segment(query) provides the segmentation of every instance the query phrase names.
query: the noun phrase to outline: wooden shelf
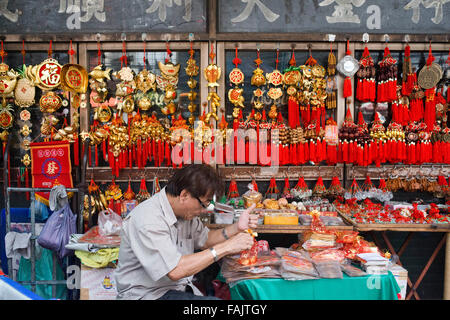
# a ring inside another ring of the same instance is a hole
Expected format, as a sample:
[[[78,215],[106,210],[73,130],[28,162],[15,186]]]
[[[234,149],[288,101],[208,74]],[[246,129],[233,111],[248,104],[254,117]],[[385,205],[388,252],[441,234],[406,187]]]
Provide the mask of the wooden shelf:
[[[150,167],[140,168],[134,167],[132,168],[127,168],[121,169],[119,173],[119,177],[115,177],[115,182],[127,182],[130,180],[135,182],[139,181],[144,177],[147,181],[152,180],[156,175],[160,181],[165,181],[169,179],[177,169],[170,167]],[[92,176],[95,182],[110,182],[114,176],[112,174],[112,170],[108,167],[88,167],[86,170],[86,180],[88,181]]]
[[[305,232],[310,230],[310,226],[298,225],[260,225],[254,230],[259,233],[283,234],[293,234]],[[353,226],[327,226],[327,228],[338,230],[354,230]],[[222,228],[228,226],[227,224],[207,224],[206,226],[211,229],[217,229]]]
[[[398,177],[413,177],[417,176],[436,177],[443,174],[446,177],[450,176],[450,165],[433,164],[425,165],[408,165],[400,164],[398,165],[383,165],[379,167],[373,166],[360,166],[346,165],[346,173],[347,181],[354,179],[363,180],[368,176],[372,179],[378,179],[382,178],[386,179],[394,175],[398,175]]]
[[[338,212],[342,219],[354,227],[355,230],[360,231],[386,231],[409,232],[450,232],[450,224],[401,224],[363,223],[356,223],[354,220],[339,212]]]
[[[337,176],[342,183],[344,176],[344,167],[342,163],[335,166],[288,166],[272,167],[250,166],[219,166],[218,170],[222,177],[228,180],[234,177],[236,181],[251,181],[254,177],[256,181],[264,180],[268,180],[273,177],[277,180],[284,180],[287,176],[291,181],[296,181],[301,176],[303,176],[305,180],[316,180],[320,175],[325,180],[330,180],[334,177]]]

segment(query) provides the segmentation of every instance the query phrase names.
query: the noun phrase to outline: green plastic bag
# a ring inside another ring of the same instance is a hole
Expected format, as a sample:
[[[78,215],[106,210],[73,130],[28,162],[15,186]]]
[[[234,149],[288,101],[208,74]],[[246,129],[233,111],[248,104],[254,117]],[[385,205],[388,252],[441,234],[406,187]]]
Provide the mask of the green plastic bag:
[[[36,245],[36,264],[35,268],[36,272],[36,281],[52,280],[53,262],[52,255],[52,251]],[[56,285],[56,296],[52,298],[52,285],[48,284],[37,284],[35,293],[45,299],[60,299],[65,300],[67,296],[67,288],[66,284]],[[18,270],[17,281],[31,281],[31,260],[21,257]],[[57,261],[56,272],[56,280],[63,280],[65,279],[63,271]],[[22,285],[27,289],[31,290],[31,285]]]

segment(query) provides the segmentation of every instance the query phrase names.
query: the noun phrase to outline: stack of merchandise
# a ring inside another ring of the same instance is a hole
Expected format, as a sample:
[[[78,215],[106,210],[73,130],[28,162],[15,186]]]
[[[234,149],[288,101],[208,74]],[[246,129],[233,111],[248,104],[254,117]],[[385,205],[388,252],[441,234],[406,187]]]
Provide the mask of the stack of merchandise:
[[[344,217],[358,223],[394,224],[449,224],[448,213],[448,206],[439,206],[433,203],[429,205],[419,207],[417,203],[403,205],[387,202],[384,208],[381,204],[373,203],[370,199],[366,199],[358,205],[356,199],[352,199],[342,202],[336,200],[334,204],[339,213]]]
[[[389,259],[386,258],[382,256],[378,253],[361,253],[357,255],[357,258],[360,262],[362,267],[365,271],[366,273],[371,274],[387,274],[388,272],[389,263]]]
[[[266,241],[256,241],[252,249],[243,252],[239,255],[223,258],[222,273],[228,284],[245,279],[268,278],[282,278],[288,280],[308,280],[326,278],[342,279],[344,273],[351,277],[360,277],[369,274],[387,274],[390,253],[383,254],[373,243],[366,242],[356,231],[338,231],[326,228],[318,215],[313,215],[310,231],[305,233],[303,241],[294,244],[289,248],[278,247],[271,251]],[[372,257],[376,257],[378,261],[374,262]],[[380,268],[384,265],[386,269]]]
[[[266,240],[255,241],[255,243],[251,250],[241,252],[241,254],[228,256],[222,259],[221,272],[227,283],[230,283],[246,279],[271,278],[280,278],[279,266],[281,262],[280,258],[276,255],[274,251],[269,250],[269,246]]]

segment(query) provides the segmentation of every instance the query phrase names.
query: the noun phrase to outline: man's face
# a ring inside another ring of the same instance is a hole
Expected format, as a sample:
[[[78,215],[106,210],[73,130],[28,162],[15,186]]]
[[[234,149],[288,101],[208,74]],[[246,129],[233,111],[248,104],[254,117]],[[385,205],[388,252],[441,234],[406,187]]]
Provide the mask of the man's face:
[[[191,195],[188,191],[184,190],[180,193],[180,204],[183,209],[179,216],[185,220],[191,220],[196,217],[202,214],[207,212],[207,208],[212,200],[211,198],[206,196],[198,197]]]

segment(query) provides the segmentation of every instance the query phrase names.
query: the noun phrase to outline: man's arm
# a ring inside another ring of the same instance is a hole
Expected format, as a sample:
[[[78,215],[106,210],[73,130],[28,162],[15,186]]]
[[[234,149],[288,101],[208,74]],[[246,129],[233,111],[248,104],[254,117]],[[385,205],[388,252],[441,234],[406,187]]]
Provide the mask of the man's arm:
[[[166,275],[173,281],[176,281],[189,276],[196,274],[215,262],[214,255],[210,249],[207,249],[200,252],[182,256],[179,261],[176,267]],[[227,240],[220,243],[214,246],[217,256],[217,260],[225,256],[225,255],[237,253],[250,248],[253,244],[253,238],[248,234],[244,233],[240,233]]]
[[[230,238],[239,233],[250,228],[257,228],[258,216],[250,213],[255,209],[255,205],[253,205],[242,213],[238,222],[225,227],[220,229],[214,229],[209,231],[207,240],[203,248],[204,249],[209,248],[226,240],[227,237]],[[226,237],[224,236],[225,232]]]

